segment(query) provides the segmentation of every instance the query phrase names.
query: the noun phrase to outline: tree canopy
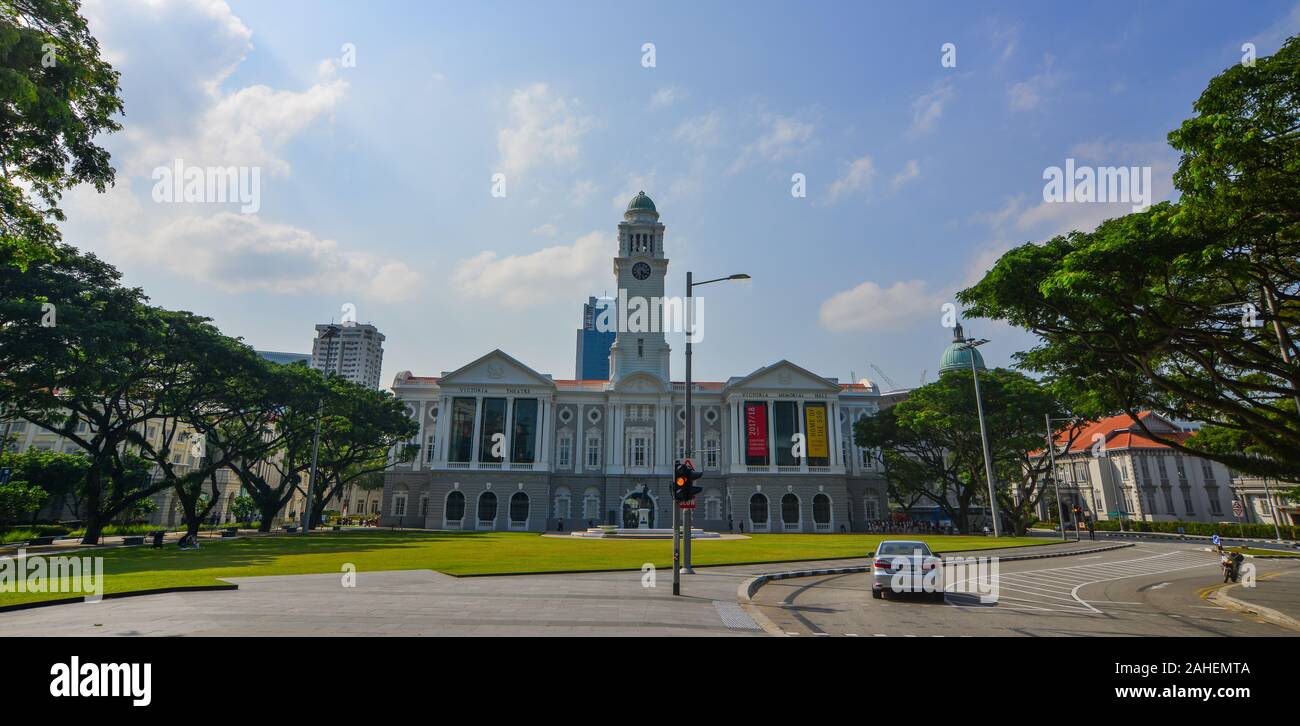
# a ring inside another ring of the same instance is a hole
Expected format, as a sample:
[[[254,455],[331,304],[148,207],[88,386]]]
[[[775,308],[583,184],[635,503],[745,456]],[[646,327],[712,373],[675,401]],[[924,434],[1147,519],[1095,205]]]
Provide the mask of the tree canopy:
[[[35,260],[50,259],[61,236],[55,224],[65,218],[58,204],[65,189],[87,182],[101,192],[115,180],[108,152],[96,143],[99,135],[121,129],[115,117],[123,110],[116,71],[101,57],[98,43],[90,33],[76,0],[0,0],[0,265],[22,269]]]
[[[961,531],[969,531],[971,507],[988,504],[988,490],[973,379],[968,371],[953,371],[943,374],[939,380],[910,392],[907,399],[855,424],[855,438],[858,445],[878,451],[895,499],[925,499],[942,509]],[[980,386],[1001,514],[1022,534],[1045,491],[1043,484],[1049,467],[1041,455],[1046,439],[1045,414],[1057,418],[1066,415],[1063,408],[1042,384],[1016,371],[996,369],[980,374]]]
[[[1174,180],[1182,198],[1105,222],[1092,232],[1077,231],[1007,252],[979,282],[958,294],[970,315],[1004,320],[1037,333],[1041,343],[1018,356],[1018,365],[1051,379],[1055,392],[1081,414],[1092,417],[1154,409],[1175,418],[1209,424],[1186,443],[1146,430],[1151,437],[1185,452],[1212,457],[1240,471],[1300,482],[1300,353],[1295,338],[1300,316],[1300,38],[1290,38],[1276,54],[1227,69],[1211,81],[1194,106],[1196,114],[1168,136],[1182,156]]]

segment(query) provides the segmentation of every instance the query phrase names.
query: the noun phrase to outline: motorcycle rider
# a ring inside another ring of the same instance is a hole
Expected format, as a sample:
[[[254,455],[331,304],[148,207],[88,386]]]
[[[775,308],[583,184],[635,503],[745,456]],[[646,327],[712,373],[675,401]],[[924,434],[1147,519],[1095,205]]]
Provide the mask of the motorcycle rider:
[[[1222,544],[1218,544],[1217,548],[1220,558],[1220,564],[1224,574],[1224,582],[1237,582],[1239,578],[1240,565],[1244,560],[1244,556],[1239,553],[1231,553],[1224,550]]]

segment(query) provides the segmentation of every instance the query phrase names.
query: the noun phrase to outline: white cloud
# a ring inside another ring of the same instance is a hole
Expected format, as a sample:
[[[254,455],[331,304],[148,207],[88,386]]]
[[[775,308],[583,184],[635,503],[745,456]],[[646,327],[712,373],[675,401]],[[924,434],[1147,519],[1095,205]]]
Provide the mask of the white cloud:
[[[711,146],[717,142],[721,119],[717,112],[710,113],[694,117],[683,121],[674,132],[674,138],[695,147]]]
[[[1030,240],[1041,242],[1075,230],[1090,232],[1104,221],[1131,213],[1133,204],[1129,202],[1103,203],[1072,203],[1043,201],[1041,193],[1043,180],[1032,181],[1037,186],[1032,196],[1023,194],[1008,198],[1003,208],[975,216],[976,220],[988,224],[996,239],[984,245],[968,263],[964,288],[978,281],[999,257],[1009,249]],[[1177,153],[1161,142],[1119,142],[1102,139],[1095,139],[1074,144],[1067,153],[1079,166],[1150,166],[1152,186],[1150,200],[1153,204],[1173,198],[1172,175],[1178,160]],[[1027,200],[1038,200],[1037,204],[1027,205]],[[1056,165],[1066,163],[1063,157]]]
[[[419,276],[402,262],[385,261],[369,253],[343,250],[335,240],[323,239],[297,226],[268,222],[255,215],[220,212],[205,216],[189,215],[176,217],[142,233],[127,234],[117,241],[117,249],[152,259],[172,273],[203,282],[227,293],[263,292],[275,294],[306,294],[324,290],[357,293],[382,302],[395,302],[411,298],[419,289]]]
[[[875,175],[874,162],[870,156],[864,156],[850,162],[843,174],[829,185],[828,192],[829,201],[834,202],[844,195],[864,191],[869,187]]]
[[[318,83],[301,92],[273,89],[264,85],[249,86],[227,94],[214,94],[193,130],[168,138],[157,138],[135,125],[128,137],[135,143],[128,160],[141,163],[141,168],[127,169],[128,173],[145,174],[155,166],[168,165],[173,159],[182,158],[187,165],[254,166],[266,168],[270,173],[283,176],[290,172],[290,163],[281,156],[281,149],[291,138],[322,115],[334,109],[347,90],[347,83],[335,77],[334,65],[327,63],[321,67]]]
[[[182,158],[187,166],[262,166],[262,191],[267,191],[267,175],[286,177],[293,171],[285,148],[303,130],[334,111],[346,96],[348,84],[339,77],[336,60],[324,60],[317,66],[314,84],[301,91],[276,89],[261,84],[229,89],[223,86],[251,48],[251,32],[222,0],[90,0],[84,7],[89,22],[106,55],[118,63],[128,115],[124,130],[106,140],[119,171],[117,185],[101,195],[82,186],[68,195],[70,240],[92,240],[123,266],[149,266],[227,293],[311,294],[330,289],[388,302],[407,298],[417,291],[419,276],[404,263],[341,247],[339,243],[293,224],[272,222],[260,216],[236,214],[223,205],[153,204],[151,170]]]
[[[667,107],[684,98],[684,93],[675,87],[664,87],[659,89],[651,96],[651,107]]]
[[[469,298],[485,300],[510,308],[519,308],[570,300],[575,289],[583,289],[605,269],[611,252],[616,246],[608,233],[593,231],[577,239],[572,245],[547,247],[531,254],[500,257],[495,251],[485,251],[460,263],[452,276],[456,291]]]
[[[923,280],[910,280],[884,288],[874,282],[866,281],[849,290],[836,293],[822,303],[819,313],[820,325],[833,332],[879,332],[905,329],[926,315],[934,315],[937,321],[945,297],[928,288]]]
[[[1023,112],[1035,110],[1040,107],[1045,94],[1058,86],[1062,79],[1060,75],[1051,71],[1052,57],[1047,55],[1045,63],[1049,70],[1011,85],[1008,89],[1008,98],[1010,110],[1014,112]]]
[[[908,131],[909,135],[919,135],[929,132],[942,115],[948,102],[952,99],[955,93],[951,83],[947,81],[941,81],[930,91],[914,99],[912,103],[912,122]]]
[[[545,223],[533,229],[533,233],[542,236],[553,237],[557,234],[558,230],[557,226],[552,223]]]
[[[590,117],[579,116],[575,111],[581,104],[576,100],[563,98],[554,94],[545,83],[535,83],[512,92],[508,105],[508,125],[498,130],[498,150],[500,154],[500,170],[506,174],[508,179],[517,179],[540,162],[571,163],[580,156],[580,141],[593,124]]]
[[[891,185],[893,189],[897,189],[905,184],[917,179],[920,175],[919,164],[918,160],[908,160],[901,171],[896,174],[891,181]]]
[[[781,160],[791,155],[796,150],[810,142],[815,128],[813,124],[788,117],[777,115],[769,115],[764,118],[766,130],[757,140],[743,148],[740,155],[727,171],[734,174],[756,159],[772,162]]]
[[[1147,190],[1152,204],[1172,198],[1173,193],[1172,176],[1178,161],[1178,154],[1162,142],[1118,142],[1100,139],[1081,142],[1071,147],[1068,155],[1076,160],[1077,165],[1104,166],[1151,167],[1152,189]],[[1013,222],[1015,231],[1045,240],[1075,230],[1090,232],[1105,220],[1126,215],[1133,211],[1133,202],[1099,203],[1083,203],[1049,202],[1042,199],[1040,185],[1037,204],[1022,210],[1016,207]],[[1062,166],[1066,163],[1063,157],[1055,165]],[[1039,184],[1046,184],[1040,179]]]

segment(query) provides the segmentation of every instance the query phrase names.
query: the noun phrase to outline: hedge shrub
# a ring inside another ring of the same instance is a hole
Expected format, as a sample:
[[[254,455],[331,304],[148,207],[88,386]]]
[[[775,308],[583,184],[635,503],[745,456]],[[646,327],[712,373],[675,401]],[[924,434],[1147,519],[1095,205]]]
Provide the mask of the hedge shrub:
[[[1183,534],[1206,536],[1217,534],[1223,536],[1238,537],[1242,536],[1265,539],[1272,539],[1276,536],[1273,524],[1255,523],[1216,523],[1173,521],[1146,521],[1125,519],[1123,523],[1126,531],[1165,533],[1178,534],[1180,526]],[[1293,540],[1300,539],[1300,527],[1283,524],[1279,524],[1278,530],[1283,538]],[[1096,529],[1103,531],[1120,531],[1119,520],[1102,520],[1094,523]]]

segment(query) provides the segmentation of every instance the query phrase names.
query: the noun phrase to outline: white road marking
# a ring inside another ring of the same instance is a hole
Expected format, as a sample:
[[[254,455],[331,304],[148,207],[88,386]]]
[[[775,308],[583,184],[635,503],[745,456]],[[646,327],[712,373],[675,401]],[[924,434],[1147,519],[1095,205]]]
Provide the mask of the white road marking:
[[[1140,576],[1153,575],[1215,565],[1218,561],[1209,561],[1203,554],[1193,551],[1179,550],[1171,552],[1160,552],[1147,556],[1126,560],[1004,573],[999,574],[999,601],[1011,601],[1006,609],[1018,609],[1098,614],[1102,612],[1092,604],[1141,605],[1145,603],[1106,601],[1086,601],[1079,596],[1080,590],[1086,586]],[[1150,589],[1159,589],[1172,583],[1164,582]],[[950,604],[956,607],[972,608],[977,606]],[[973,578],[968,578],[952,585],[959,586]],[[1004,591],[1015,595],[1003,595]]]
[[[1147,588],[1150,590],[1157,590],[1162,589],[1166,587],[1172,583],[1168,582],[1162,582]]]

